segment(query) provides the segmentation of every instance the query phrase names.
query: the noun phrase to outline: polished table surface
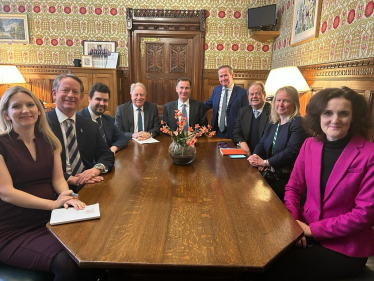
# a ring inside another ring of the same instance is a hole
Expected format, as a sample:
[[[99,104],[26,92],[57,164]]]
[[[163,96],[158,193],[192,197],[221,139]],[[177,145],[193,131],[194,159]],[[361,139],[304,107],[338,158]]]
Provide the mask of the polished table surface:
[[[81,267],[165,269],[212,269],[261,271],[272,261],[301,237],[302,231],[290,214],[256,169],[250,166],[246,159],[232,159],[220,155],[217,143],[223,139],[202,137],[198,141],[196,148],[197,154],[193,163],[186,166],[176,166],[168,156],[168,148],[172,138],[162,135],[157,138],[161,143],[141,145],[131,140],[128,147],[117,153],[114,170],[105,176],[105,180],[101,183],[85,186],[79,193],[79,198],[87,204],[100,203],[101,219],[47,227],[64,246]],[[226,140],[229,145],[233,146],[231,140]]]

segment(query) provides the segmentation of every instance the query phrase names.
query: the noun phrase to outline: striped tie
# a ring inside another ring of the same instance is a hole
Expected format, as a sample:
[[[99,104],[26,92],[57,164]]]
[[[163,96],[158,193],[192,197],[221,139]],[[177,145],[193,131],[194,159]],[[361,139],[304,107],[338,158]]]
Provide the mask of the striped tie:
[[[70,163],[73,176],[83,171],[84,167],[83,162],[82,164],[81,159],[79,151],[75,134],[74,121],[75,120],[70,119],[66,119],[65,122],[66,139],[68,148],[69,158]]]
[[[186,104],[182,104],[182,111],[183,117],[187,118],[186,121],[186,123],[183,129],[186,131],[188,131],[188,121],[186,108]]]
[[[96,120],[99,126],[99,130],[100,134],[106,143],[106,138],[104,130],[102,121],[101,117],[97,117],[99,118],[96,118]]]
[[[221,113],[220,112],[219,128],[222,133],[225,129],[225,124],[226,112],[226,108],[227,98],[228,90],[229,89],[225,88],[222,100]]]

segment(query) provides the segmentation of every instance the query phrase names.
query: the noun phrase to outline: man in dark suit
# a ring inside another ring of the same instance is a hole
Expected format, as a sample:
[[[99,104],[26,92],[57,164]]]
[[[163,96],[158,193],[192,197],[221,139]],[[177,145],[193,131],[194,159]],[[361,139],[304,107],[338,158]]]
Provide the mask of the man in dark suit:
[[[248,93],[248,97],[249,105],[242,108],[239,111],[232,137],[233,142],[239,146],[245,151],[248,156],[251,154],[255,147],[259,142],[264,132],[264,129],[269,119],[271,109],[271,105],[265,101],[266,94],[264,84],[260,80],[249,85]]]
[[[134,138],[139,140],[143,140],[157,136],[160,132],[160,127],[161,127],[156,104],[146,102],[146,98],[147,92],[145,86],[141,83],[137,82],[132,84],[130,89],[131,101],[117,107],[115,119],[115,124],[122,133],[128,138]]]
[[[213,108],[212,123],[213,130],[217,132],[217,136],[223,138],[231,138],[235,124],[239,109],[244,106],[248,105],[247,91],[240,87],[236,86],[233,82],[234,73],[231,67],[227,65],[219,66],[218,73],[219,81],[221,85],[214,88],[211,96],[204,104],[206,110]]]
[[[208,122],[206,116],[206,112],[203,103],[199,101],[189,98],[191,91],[191,82],[189,78],[184,77],[177,79],[176,89],[179,99],[168,103],[163,106],[163,122],[167,123],[167,124],[173,132],[177,129],[177,119],[175,119],[175,110],[179,110],[186,115],[187,119],[187,126],[194,128],[196,124],[203,126],[207,126]]]
[[[110,115],[104,114],[108,106],[110,95],[110,90],[108,86],[102,83],[95,83],[90,90],[88,99],[89,103],[88,107],[85,108],[76,114],[90,119],[98,124],[100,133],[103,138],[106,142],[114,154],[118,151],[127,146],[129,139],[124,136],[114,124],[114,119]]]
[[[47,113],[48,122],[53,132],[60,141],[62,145],[61,159],[65,178],[70,186],[75,190],[87,183],[101,182],[104,178],[99,175],[110,171],[114,162],[114,156],[106,143],[100,134],[98,125],[92,121],[76,114],[76,110],[83,97],[84,90],[82,81],[76,76],[71,74],[61,74],[54,80],[52,92],[56,104],[56,108]]]

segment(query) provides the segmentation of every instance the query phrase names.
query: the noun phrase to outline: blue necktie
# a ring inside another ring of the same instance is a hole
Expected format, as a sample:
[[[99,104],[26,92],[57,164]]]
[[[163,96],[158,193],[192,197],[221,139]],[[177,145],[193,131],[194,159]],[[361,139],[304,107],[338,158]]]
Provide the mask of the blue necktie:
[[[219,128],[222,133],[225,129],[225,122],[226,112],[227,94],[228,90],[229,89],[225,88],[224,95],[223,95],[221,111],[219,123]]]
[[[257,118],[259,115],[259,111],[258,110],[254,110],[254,115],[256,119],[257,119]]]
[[[136,109],[138,110],[138,132],[144,131],[143,130],[142,117],[141,113],[141,109],[140,108]]]
[[[183,129],[186,131],[188,131],[188,116],[187,118],[186,104],[182,104],[182,111],[183,117],[186,117],[187,119],[186,118],[186,123]]]

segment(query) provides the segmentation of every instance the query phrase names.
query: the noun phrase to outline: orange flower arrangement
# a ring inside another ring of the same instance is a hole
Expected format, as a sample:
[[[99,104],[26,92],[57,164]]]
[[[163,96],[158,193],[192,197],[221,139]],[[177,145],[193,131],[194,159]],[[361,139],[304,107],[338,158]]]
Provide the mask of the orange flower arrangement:
[[[183,129],[186,124],[187,117],[186,119],[180,111],[181,110],[175,110],[174,118],[178,120],[176,123],[177,125],[177,131],[172,131],[168,125],[162,121],[161,122],[162,126],[161,131],[166,134],[170,135],[173,139],[174,142],[183,146],[193,146],[197,141],[197,137],[201,136],[206,135],[210,137],[214,136],[216,132],[211,130],[212,128],[209,124],[207,128],[206,126],[200,126],[199,124],[195,124],[194,128],[188,127],[188,132]]]

